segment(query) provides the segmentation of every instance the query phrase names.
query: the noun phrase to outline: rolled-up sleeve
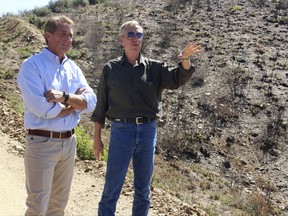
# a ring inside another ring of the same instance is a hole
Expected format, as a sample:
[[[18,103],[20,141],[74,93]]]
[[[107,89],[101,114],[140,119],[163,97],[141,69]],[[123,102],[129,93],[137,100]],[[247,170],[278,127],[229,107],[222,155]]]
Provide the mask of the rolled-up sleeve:
[[[85,91],[79,96],[84,100],[86,101],[87,105],[87,106],[84,110],[80,111],[78,111],[82,113],[93,112],[96,106],[97,99],[95,94],[93,90],[89,85],[83,73],[79,67],[75,65],[75,68],[76,66],[78,72],[78,76],[77,78],[79,82],[79,84],[78,88],[80,88],[84,87],[85,89]]]
[[[82,99],[86,101],[87,105],[86,109],[82,110],[83,113],[88,112],[93,112],[96,106],[96,102],[97,102],[96,96],[93,91],[90,87],[88,87],[88,91],[80,95],[82,98]]]

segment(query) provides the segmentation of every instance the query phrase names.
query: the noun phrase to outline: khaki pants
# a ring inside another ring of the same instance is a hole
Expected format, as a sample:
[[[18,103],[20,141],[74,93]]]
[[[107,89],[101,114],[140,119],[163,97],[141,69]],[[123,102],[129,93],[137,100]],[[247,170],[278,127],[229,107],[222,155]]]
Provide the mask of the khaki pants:
[[[27,145],[26,146],[24,157],[26,180],[26,187],[28,195],[26,200],[27,210],[24,216],[53,216],[60,216],[64,215],[64,211],[67,204],[72,180],[76,151],[76,136],[74,135],[67,139],[53,139],[45,137],[28,135],[26,138]]]

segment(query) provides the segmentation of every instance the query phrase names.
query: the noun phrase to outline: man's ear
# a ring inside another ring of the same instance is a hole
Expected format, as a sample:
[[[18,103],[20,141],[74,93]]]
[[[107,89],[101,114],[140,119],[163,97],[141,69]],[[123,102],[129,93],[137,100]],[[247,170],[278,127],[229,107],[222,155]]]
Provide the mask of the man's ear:
[[[49,32],[45,32],[45,39],[48,41],[50,38],[52,34]]]
[[[123,47],[122,42],[122,37],[120,37],[119,40],[119,44],[122,48]]]

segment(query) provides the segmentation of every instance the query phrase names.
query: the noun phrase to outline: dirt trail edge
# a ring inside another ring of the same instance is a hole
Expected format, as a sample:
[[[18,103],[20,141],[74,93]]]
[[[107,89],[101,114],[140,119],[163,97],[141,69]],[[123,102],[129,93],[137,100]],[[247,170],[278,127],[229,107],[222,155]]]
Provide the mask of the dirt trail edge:
[[[25,203],[26,196],[24,164],[23,154],[19,153],[23,148],[23,144],[11,138],[0,130],[0,209],[0,216],[23,216],[26,208]],[[102,193],[105,174],[105,163],[93,161],[76,161],[71,191],[68,205],[66,209],[65,216],[97,216],[98,204]],[[151,192],[151,207],[149,211],[149,216],[195,216],[206,216],[205,212],[193,206],[187,205],[180,200],[161,190],[154,188]],[[127,216],[131,215],[133,192],[133,184],[129,179],[125,181],[117,206],[116,215],[119,216]]]
[[[8,135],[4,134],[0,130],[0,135],[2,138],[0,141],[0,210],[0,216],[23,216],[26,208],[25,203],[26,195],[25,182],[24,165],[23,156],[17,154],[18,151],[13,150],[12,146],[21,146],[18,142],[10,139]],[[98,203],[102,192],[105,166],[98,164],[99,169],[93,169],[93,172],[98,172],[99,177],[95,176],[91,174],[92,170],[86,163],[81,161],[76,162],[76,163],[70,197],[66,211],[66,216],[88,216],[97,215]],[[132,203],[132,198],[124,195],[123,194],[117,207],[117,215],[126,216],[130,214]]]
[[[7,149],[8,145],[6,144],[11,144],[9,137],[5,135],[0,131],[1,140],[0,141],[0,216],[13,216],[24,215],[25,207],[25,202],[26,194],[24,177],[25,179],[24,170],[24,163],[23,158],[8,152]]]

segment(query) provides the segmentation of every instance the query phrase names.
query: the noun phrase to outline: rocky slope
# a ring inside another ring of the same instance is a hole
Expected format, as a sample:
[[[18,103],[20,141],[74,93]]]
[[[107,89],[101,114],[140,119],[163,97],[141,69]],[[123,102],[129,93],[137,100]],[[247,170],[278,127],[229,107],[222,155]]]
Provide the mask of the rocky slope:
[[[163,127],[159,127],[159,142],[157,153],[160,159],[156,163],[156,174],[164,170],[162,157],[173,171],[181,175],[182,191],[172,191],[171,193],[183,200],[200,205],[211,215],[288,215],[287,153],[286,142],[287,122],[287,110],[286,110],[288,78],[287,29],[288,22],[287,1],[247,1],[192,1],[138,1],[134,0],[119,4],[120,1],[110,1],[110,5],[99,4],[64,13],[73,18],[76,23],[75,31],[74,50],[71,54],[83,70],[96,92],[102,66],[108,59],[118,56],[122,53],[117,40],[118,28],[123,21],[137,19],[145,27],[145,39],[143,52],[146,56],[167,61],[170,64],[177,64],[176,55],[186,43],[197,40],[203,45],[204,52],[192,59],[197,69],[193,79],[186,85],[175,91],[163,91]],[[41,34],[34,25],[28,25],[27,17],[19,18],[4,17],[0,20],[1,28],[0,37],[1,101],[12,100],[7,93],[15,91],[15,75],[23,58],[29,53],[37,52],[44,44]],[[11,113],[1,109],[1,129],[21,139],[23,132],[18,123],[22,121],[20,116],[11,109]],[[39,25],[45,18],[40,17],[29,22]],[[181,184],[175,183],[176,190],[180,190]],[[156,175],[155,182],[161,182]]]

